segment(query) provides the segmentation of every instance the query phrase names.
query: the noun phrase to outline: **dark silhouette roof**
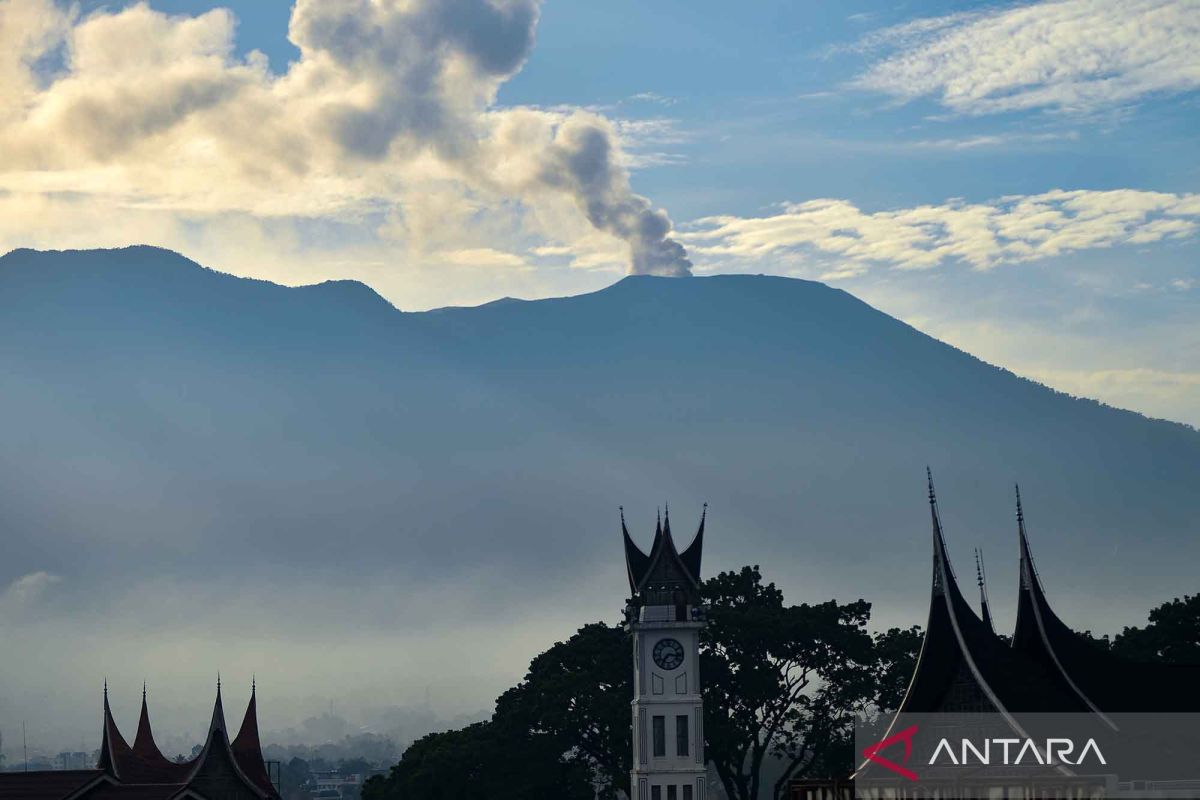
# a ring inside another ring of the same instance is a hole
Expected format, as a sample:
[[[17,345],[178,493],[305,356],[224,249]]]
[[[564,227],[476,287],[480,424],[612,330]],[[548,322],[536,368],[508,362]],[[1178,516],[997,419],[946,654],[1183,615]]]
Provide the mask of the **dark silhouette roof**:
[[[103,777],[104,773],[99,770],[64,770],[60,771],[16,772],[0,772],[0,798],[11,798],[15,800],[61,800]]]
[[[933,573],[929,616],[924,639],[912,680],[900,708],[901,712],[920,713],[941,711],[1010,713],[1015,712],[1083,711],[1085,707],[1041,664],[1008,647],[983,620],[976,616],[960,589],[948,556],[935,492],[929,475],[929,496],[933,533]]]
[[[273,794],[274,790],[263,758],[258,729],[256,706],[256,686],[252,685],[252,693],[239,731],[232,743],[231,749],[238,764],[247,777],[268,794]]]
[[[1142,663],[1121,658],[1067,626],[1050,607],[1032,557],[1018,487],[1017,492],[1017,515],[1020,556],[1020,595],[1012,645],[1014,650],[1042,663],[1054,671],[1087,708],[1102,715],[1125,712],[1200,712],[1200,666],[1165,663]]]
[[[622,508],[621,513],[621,522],[628,577],[631,594],[636,594],[638,585],[645,572],[650,559],[633,541],[628,532]],[[655,545],[661,534],[661,527],[656,528]]]
[[[238,736],[231,742],[226,727],[219,681],[212,717],[203,749],[195,759],[181,763],[170,761],[161,752],[154,740],[144,686],[138,728],[133,747],[128,746],[113,718],[108,699],[107,682],[104,691],[104,716],[101,752],[97,769],[78,771],[44,771],[0,774],[0,799],[29,800],[165,800],[186,795],[190,797],[226,796],[230,785],[242,785],[245,793],[266,800],[278,800],[279,795],[270,780],[262,753],[257,724],[256,687],[252,685],[252,693]]]
[[[109,703],[107,682],[105,680],[103,700],[103,725],[101,750],[98,763],[98,769],[115,778],[121,778],[121,766],[130,764],[133,756],[132,750],[122,736],[112,716]]]
[[[705,504],[698,530],[693,540],[682,554],[678,551],[672,537],[668,509],[665,515],[657,521],[654,540],[649,554],[644,553],[633,541],[627,530],[622,510],[621,519],[628,577],[632,594],[638,595],[649,585],[676,585],[694,592],[699,590],[703,542],[707,504]]]

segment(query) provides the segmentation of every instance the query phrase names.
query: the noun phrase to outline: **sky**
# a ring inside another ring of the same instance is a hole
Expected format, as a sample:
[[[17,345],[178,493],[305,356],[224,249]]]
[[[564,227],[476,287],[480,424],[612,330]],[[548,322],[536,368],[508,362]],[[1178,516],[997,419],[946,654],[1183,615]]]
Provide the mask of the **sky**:
[[[547,297],[596,290],[631,272],[661,274],[767,273],[822,280],[979,357],[1060,389],[1160,417],[1200,426],[1200,4],[1192,0],[1068,0],[1036,3],[756,2],[744,5],[702,0],[276,0],[124,2],[0,0],[0,251],[160,244],[222,271],[294,285],[339,278],[361,279],[402,310],[482,303],[502,296]],[[42,591],[54,575],[32,572],[0,592],[0,605]],[[526,651],[542,640],[533,624],[513,643],[481,627],[484,646]],[[188,673],[192,697],[206,697],[212,675]],[[185,647],[179,643],[153,650],[165,670]],[[370,641],[361,645],[385,662],[399,645]],[[421,687],[411,687],[386,702],[419,703]],[[71,670],[71,642],[47,659]],[[122,718],[135,714],[136,693],[124,688]]]
[[[480,303],[503,296],[544,297],[598,289],[630,271],[662,274],[771,273],[826,280],[943,340],[1056,388],[1189,424],[1200,424],[1200,309],[1198,110],[1200,7],[1194,0],[1068,0],[1034,3],[730,3],[695,0],[587,2],[568,0],[424,0],[76,2],[0,0],[0,247],[72,248],[147,243],[173,248],[216,269],[295,285],[342,277],[365,281],[401,309]]]

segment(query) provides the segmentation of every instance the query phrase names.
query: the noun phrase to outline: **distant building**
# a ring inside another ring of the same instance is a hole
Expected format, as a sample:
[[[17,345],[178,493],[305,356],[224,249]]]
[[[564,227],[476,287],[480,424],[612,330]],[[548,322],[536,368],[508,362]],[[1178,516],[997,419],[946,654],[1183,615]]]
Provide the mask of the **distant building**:
[[[632,602],[625,612],[634,647],[634,697],[632,705],[633,739],[632,800],[706,800],[707,771],[704,752],[703,703],[699,678],[699,632],[704,626],[699,577],[706,513],[691,544],[680,554],[673,541],[668,514],[657,526],[650,554],[643,553],[628,535],[622,512],[622,530]]]
[[[314,800],[358,800],[361,796],[362,785],[365,779],[362,774],[352,773],[344,773],[337,770],[312,772],[309,780],[303,788],[307,790]]]
[[[0,773],[0,800],[202,800],[279,800],[280,795],[262,755],[256,716],[256,694],[253,690],[240,730],[231,740],[226,728],[219,684],[212,717],[205,741],[199,753],[191,761],[177,762],[166,759],[154,742],[144,690],[138,729],[132,747],[123,738],[112,716],[105,686],[103,732],[99,761],[94,769],[40,771]]]

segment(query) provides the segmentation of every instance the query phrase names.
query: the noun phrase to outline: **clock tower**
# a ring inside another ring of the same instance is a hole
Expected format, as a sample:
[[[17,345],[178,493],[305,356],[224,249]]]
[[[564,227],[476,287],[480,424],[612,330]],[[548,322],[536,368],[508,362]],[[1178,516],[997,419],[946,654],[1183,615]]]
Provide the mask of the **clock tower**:
[[[704,608],[701,602],[699,577],[706,512],[706,506],[694,540],[681,554],[672,539],[669,512],[658,522],[649,555],[643,552],[632,540],[621,517],[627,569],[632,597],[626,611],[627,628],[632,634],[634,666],[634,695],[632,703],[633,751],[630,800],[706,800],[706,764],[704,752],[703,713],[699,668],[698,635],[704,624]]]

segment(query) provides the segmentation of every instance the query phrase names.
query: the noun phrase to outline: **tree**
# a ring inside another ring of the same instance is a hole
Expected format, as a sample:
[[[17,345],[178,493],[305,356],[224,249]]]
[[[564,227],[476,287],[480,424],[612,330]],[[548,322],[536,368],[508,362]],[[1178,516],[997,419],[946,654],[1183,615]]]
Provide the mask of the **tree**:
[[[923,642],[923,632],[920,626],[913,626],[907,629],[893,628],[875,635],[875,678],[877,687],[876,706],[881,711],[897,710],[903,699],[915,669],[917,657]]]
[[[1144,627],[1127,627],[1111,641],[1111,650],[1116,654],[1133,660],[1200,664],[1200,595],[1185,596],[1181,599],[1176,598],[1157,607],[1150,612],[1148,625]]]
[[[757,800],[764,764],[769,756],[781,759],[785,769],[773,787],[775,798],[782,796],[790,779],[799,775],[844,774],[849,771],[853,714],[877,697],[874,642],[866,629],[871,605],[861,600],[844,605],[831,601],[815,605],[787,606],[777,586],[763,583],[758,566],[712,577],[703,585],[703,596],[710,605],[710,620],[702,635],[701,668],[704,684],[707,752],[728,795],[736,800]]]
[[[601,622],[584,626],[566,642],[557,643],[532,661],[523,681],[498,699],[495,719],[505,726],[516,729],[529,736],[543,736],[554,742],[569,761],[577,762],[593,774],[600,798],[615,798],[618,789],[624,790],[628,784],[632,754],[630,715],[630,700],[632,696],[632,667],[628,634],[621,627],[611,627]]]
[[[530,737],[494,721],[476,723],[463,729],[430,734],[413,743],[387,777],[374,777],[363,783],[362,800],[457,800],[470,797],[485,797],[491,800],[525,800],[538,797],[552,797],[564,800],[592,800],[593,792],[590,775],[581,763],[564,760],[562,752],[550,737]]]
[[[285,798],[290,799],[309,796],[301,789],[310,780],[311,772],[309,763],[303,759],[294,757],[288,761],[281,764],[280,776],[281,792]]]

